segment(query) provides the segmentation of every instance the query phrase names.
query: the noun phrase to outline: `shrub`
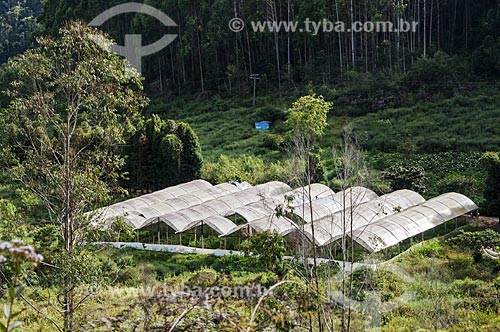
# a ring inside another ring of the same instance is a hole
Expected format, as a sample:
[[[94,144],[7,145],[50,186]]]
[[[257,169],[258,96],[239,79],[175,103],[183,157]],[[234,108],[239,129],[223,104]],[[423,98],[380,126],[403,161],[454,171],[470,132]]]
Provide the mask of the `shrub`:
[[[457,192],[465,195],[469,197],[473,197],[477,195],[479,191],[479,185],[477,179],[457,173],[449,174],[437,183],[437,190],[441,193],[453,192]]]
[[[284,237],[275,232],[270,232],[266,231],[266,232],[259,233],[253,236],[242,244],[246,256],[257,256],[257,258],[268,270],[282,272],[283,265],[282,264],[286,249]]]
[[[397,297],[402,295],[405,290],[403,280],[397,275],[389,271],[383,270],[360,269],[354,272],[352,276],[353,288],[352,286],[353,291],[352,298],[358,301],[364,301],[366,296],[367,291],[376,291],[380,292],[382,302],[386,302]]]
[[[473,251],[477,251],[484,247],[485,248],[497,248],[500,244],[500,234],[492,229],[484,229],[486,230],[478,231],[466,232],[462,230],[459,234],[445,241],[447,242],[445,243],[455,246]]]
[[[485,203],[487,212],[498,217],[500,214],[500,157],[499,153],[495,152],[487,152],[483,154],[480,160],[481,164],[488,174],[486,184],[486,189],[484,195],[486,201]]]
[[[214,285],[218,278],[218,273],[214,270],[209,268],[205,268],[197,272],[189,279],[187,284],[191,287],[196,287],[207,288]]]
[[[419,166],[412,166],[414,165],[404,166],[401,165],[397,166],[392,166],[386,171],[382,173],[383,178],[391,181],[391,185],[393,190],[407,189],[413,190],[417,192],[422,193],[426,191],[426,187],[425,183],[426,179],[425,172],[423,168]]]
[[[225,155],[220,155],[218,161],[214,163],[205,163],[202,174],[203,178],[213,183],[221,183],[235,180],[240,182],[245,181],[254,185],[276,180],[286,182],[291,174],[291,166],[289,162],[281,162],[269,163],[260,158],[252,156],[243,156],[236,158],[231,158]]]
[[[412,253],[413,253],[422,257],[438,257],[442,255],[444,250],[440,243],[438,239],[434,239],[423,243],[422,244],[413,248]]]
[[[264,144],[263,142],[264,147],[268,148],[272,150],[277,150],[283,147],[283,145],[285,141],[284,137],[278,134],[268,134],[264,139]]]

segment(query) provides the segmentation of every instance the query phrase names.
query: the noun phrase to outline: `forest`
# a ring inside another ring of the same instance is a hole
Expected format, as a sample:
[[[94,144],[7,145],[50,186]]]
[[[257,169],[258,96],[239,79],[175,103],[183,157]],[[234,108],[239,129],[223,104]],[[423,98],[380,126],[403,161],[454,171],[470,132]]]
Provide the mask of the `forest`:
[[[499,50],[498,32],[500,24],[498,4],[496,0],[464,1],[454,0],[376,1],[344,0],[328,1],[268,0],[246,1],[202,0],[198,1],[147,1],[143,2],[163,11],[175,21],[178,27],[164,27],[153,18],[143,14],[130,14],[120,15],[106,23],[103,29],[121,45],[126,33],[142,33],[145,45],[154,42],[170,30],[178,35],[178,40],[160,52],[144,59],[144,74],[149,88],[154,94],[167,100],[173,96],[209,93],[224,96],[247,96],[253,82],[248,78],[252,74],[260,74],[263,78],[257,88],[265,94],[285,95],[294,92],[309,81],[319,84],[335,84],[352,80],[347,72],[355,71],[397,76],[407,74],[422,55],[431,58],[439,52],[449,55],[454,61],[453,72],[438,73],[431,70],[425,75],[410,78],[412,85],[437,84],[443,85],[478,84],[494,80],[500,73],[498,62]],[[46,0],[41,8],[40,1],[9,1],[1,5],[2,31],[3,59],[27,47],[31,35],[54,33],[69,20],[79,19],[88,22],[108,8],[127,1],[68,1]],[[320,31],[316,36],[306,33],[257,33],[248,28],[240,33],[234,33],[226,27],[232,17],[238,17],[246,21],[293,21],[302,22],[306,19],[350,22],[383,21],[397,22],[401,20],[419,22],[417,31],[404,33],[329,33]],[[32,19],[40,13],[39,20]]]

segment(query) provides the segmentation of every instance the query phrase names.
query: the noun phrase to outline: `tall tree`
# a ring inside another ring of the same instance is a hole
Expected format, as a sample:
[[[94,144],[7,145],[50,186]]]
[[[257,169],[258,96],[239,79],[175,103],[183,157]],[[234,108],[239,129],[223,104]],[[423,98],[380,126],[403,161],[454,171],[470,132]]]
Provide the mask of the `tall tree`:
[[[72,23],[61,29],[57,38],[42,38],[38,40],[39,48],[27,51],[7,64],[18,74],[7,92],[12,100],[8,109],[2,111],[3,124],[9,137],[3,148],[4,156],[8,156],[11,174],[36,194],[45,205],[53,222],[60,225],[62,240],[63,266],[59,266],[64,272],[61,294],[63,309],[64,331],[74,331],[75,296],[74,291],[80,275],[83,271],[73,264],[76,254],[76,245],[84,241],[88,221],[82,213],[109,199],[110,189],[115,187],[124,160],[117,153],[117,148],[122,144],[127,133],[133,129],[132,122],[147,101],[141,94],[142,84],[138,73],[126,68],[125,61],[106,51],[95,43],[96,38],[109,46],[111,42],[97,30],[87,28],[83,23]]]
[[[318,138],[322,136],[327,125],[327,115],[332,105],[330,102],[326,102],[322,96],[312,94],[301,97],[295,102],[289,110],[289,114],[286,123],[288,128],[291,145],[289,152],[293,160],[295,172],[294,177],[295,182],[301,186],[308,186],[308,191],[304,196],[308,198],[310,210],[306,212],[310,214],[313,239],[315,235],[314,219],[312,207],[312,200],[311,185],[314,181],[313,175],[315,171],[314,144]],[[316,289],[319,289],[317,266],[317,250],[316,245],[313,241],[314,269],[314,278]]]

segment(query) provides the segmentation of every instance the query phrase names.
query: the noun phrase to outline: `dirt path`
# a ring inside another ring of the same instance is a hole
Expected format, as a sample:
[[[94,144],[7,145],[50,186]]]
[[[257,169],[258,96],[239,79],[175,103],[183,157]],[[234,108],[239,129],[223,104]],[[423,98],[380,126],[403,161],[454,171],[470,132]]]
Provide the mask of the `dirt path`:
[[[477,218],[467,215],[466,215],[462,217],[465,218],[469,223],[473,223],[478,222],[478,225],[484,227],[490,227],[498,224],[499,223],[499,219],[497,218],[485,216],[479,216],[479,218]]]

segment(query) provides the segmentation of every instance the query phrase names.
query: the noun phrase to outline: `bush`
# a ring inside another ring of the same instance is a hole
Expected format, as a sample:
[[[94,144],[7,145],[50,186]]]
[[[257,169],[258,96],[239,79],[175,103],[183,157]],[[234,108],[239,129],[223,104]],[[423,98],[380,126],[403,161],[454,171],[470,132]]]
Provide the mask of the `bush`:
[[[264,139],[264,144],[263,142],[264,147],[268,148],[272,150],[278,150],[283,147],[283,145],[285,141],[284,137],[278,134],[268,134]]]
[[[286,249],[284,237],[275,232],[270,232],[266,231],[266,232],[259,233],[253,236],[242,244],[246,256],[256,256],[259,261],[269,270],[274,271],[283,272],[283,259]]]
[[[286,109],[284,108],[276,108],[264,107],[266,108],[261,108],[256,112],[255,116],[256,120],[261,121],[271,121],[269,122],[284,121],[286,118]]]
[[[413,254],[423,257],[440,257],[443,253],[444,252],[443,248],[440,243],[438,239],[433,239],[428,241],[414,247],[412,251]]]
[[[386,171],[382,173],[383,178],[391,181],[391,185],[393,190],[407,189],[413,190],[417,192],[422,193],[426,191],[426,184],[425,186],[426,179],[425,172],[423,168],[419,166],[411,166],[413,165],[405,166],[400,165],[398,166],[392,166]]]
[[[197,287],[206,288],[210,287],[214,285],[218,278],[218,273],[214,270],[209,268],[205,268],[195,273],[188,281],[188,286],[193,287]]]
[[[500,234],[492,229],[484,229],[486,230],[471,232],[466,232],[462,230],[459,234],[445,241],[448,244],[473,251],[477,251],[484,247],[485,248],[495,248],[500,246]]]
[[[386,302],[402,295],[405,289],[403,280],[397,275],[389,271],[383,270],[359,269],[352,274],[353,290],[352,298],[358,301],[365,301],[366,292],[372,291],[376,291],[380,292],[382,302]]]
[[[486,189],[484,193],[486,210],[490,214],[499,217],[500,215],[500,157],[499,153],[495,152],[487,152],[483,154],[480,160],[481,164],[488,174],[486,184]]]
[[[407,80],[409,84],[410,88],[420,87],[422,92],[427,93],[432,95],[437,94],[443,94],[447,96],[452,96],[454,86],[450,84],[443,84],[437,85],[433,82],[441,82],[444,80],[451,82],[466,78],[471,72],[470,66],[463,58],[456,56],[451,56],[442,51],[438,51],[431,57],[420,57],[413,65],[407,76]]]
[[[252,156],[243,156],[236,158],[231,158],[225,155],[220,155],[217,163],[205,163],[202,174],[203,178],[211,182],[216,184],[235,180],[240,182],[245,181],[254,185],[272,181],[280,181],[287,182],[291,173],[291,166],[289,162],[281,162],[269,163],[260,158]]]
[[[453,192],[457,192],[465,195],[469,197],[475,197],[478,193],[480,191],[479,186],[477,179],[466,176],[461,174],[453,173],[448,175],[437,183],[437,190],[441,193]]]

